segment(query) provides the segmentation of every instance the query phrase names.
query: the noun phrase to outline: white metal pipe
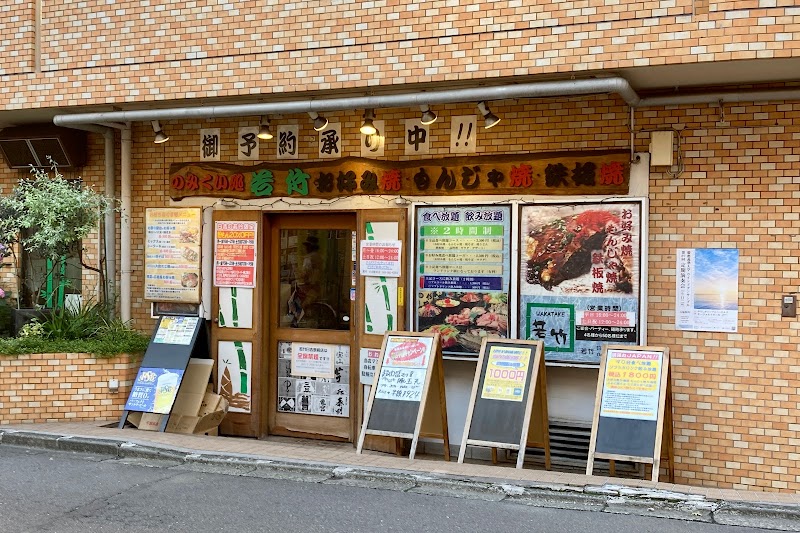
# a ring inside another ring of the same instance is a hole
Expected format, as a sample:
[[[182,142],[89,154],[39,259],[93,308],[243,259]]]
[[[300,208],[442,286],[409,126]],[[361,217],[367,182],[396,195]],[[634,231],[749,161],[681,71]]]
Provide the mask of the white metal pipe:
[[[741,92],[722,92],[698,94],[661,96],[641,99],[636,107],[660,107],[674,105],[709,104],[730,103],[754,103],[772,101],[795,101],[800,100],[800,89],[789,89],[787,90],[772,90]]]
[[[162,120],[184,120],[317,112],[325,112],[358,109],[368,109],[413,107],[451,103],[504,100],[509,99],[612,93],[619,94],[629,105],[636,106],[640,99],[625,78],[609,77],[489,86],[446,90],[351,97],[310,99],[212,106],[179,107],[162,109],[154,108],[126,111],[115,111],[56,115],[52,121],[57,125],[66,126],[101,123]]]
[[[131,125],[127,124],[121,131],[121,173],[120,194],[121,198],[120,207],[120,258],[121,262],[120,269],[120,314],[122,321],[127,322],[131,320],[132,314],[131,282],[132,269],[131,262],[131,238],[132,174],[132,138]]]
[[[115,210],[116,198],[115,139],[114,130],[109,129],[104,133],[105,147],[105,177],[104,192],[110,208],[106,211],[104,221],[105,261],[105,293],[111,306],[110,308],[112,316],[117,316],[113,309],[116,309],[116,232]]]

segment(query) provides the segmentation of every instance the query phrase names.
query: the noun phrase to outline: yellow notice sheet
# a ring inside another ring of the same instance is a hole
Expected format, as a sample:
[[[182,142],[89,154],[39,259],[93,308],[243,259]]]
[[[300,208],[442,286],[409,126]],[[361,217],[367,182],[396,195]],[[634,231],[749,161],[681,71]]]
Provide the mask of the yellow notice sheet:
[[[530,366],[531,348],[525,348],[501,346],[490,346],[481,396],[482,399],[488,399],[521,402],[523,398],[528,371]]]

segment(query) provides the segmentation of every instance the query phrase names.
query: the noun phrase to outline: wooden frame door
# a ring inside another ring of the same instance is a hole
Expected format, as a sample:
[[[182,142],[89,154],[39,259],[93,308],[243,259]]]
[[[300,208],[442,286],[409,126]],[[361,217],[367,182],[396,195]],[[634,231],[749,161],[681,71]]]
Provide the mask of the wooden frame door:
[[[354,420],[357,415],[358,353],[354,340],[356,328],[355,299],[357,278],[355,254],[356,246],[356,215],[336,213],[293,214],[267,215],[270,229],[269,242],[269,261],[266,304],[270,309],[264,314],[271,318],[264,324],[268,335],[265,345],[267,355],[269,392],[267,396],[268,427],[270,434],[336,440],[355,441]],[[318,344],[336,346],[335,376],[327,378],[302,376],[292,373],[291,348],[294,344],[303,346]]]

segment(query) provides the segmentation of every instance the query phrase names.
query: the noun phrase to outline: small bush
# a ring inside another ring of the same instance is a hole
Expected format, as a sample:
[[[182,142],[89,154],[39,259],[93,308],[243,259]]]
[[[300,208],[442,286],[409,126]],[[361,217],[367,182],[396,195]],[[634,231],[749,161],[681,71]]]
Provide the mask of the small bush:
[[[124,353],[133,354],[143,354],[149,343],[149,337],[133,329],[127,324],[118,319],[108,320],[105,305],[89,303],[78,309],[61,309],[54,311],[41,323],[34,320],[25,325],[17,338],[0,339],[0,355],[17,355],[29,353],[87,353],[100,357],[110,357]]]

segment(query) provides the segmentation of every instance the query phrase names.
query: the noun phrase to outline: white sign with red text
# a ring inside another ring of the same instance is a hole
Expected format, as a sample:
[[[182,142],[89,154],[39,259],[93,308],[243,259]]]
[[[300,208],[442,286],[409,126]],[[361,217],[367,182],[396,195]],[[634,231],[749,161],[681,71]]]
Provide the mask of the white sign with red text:
[[[402,245],[400,240],[388,240],[378,241],[362,240],[360,248],[360,272],[362,276],[385,277],[400,277],[401,267],[401,247]]]
[[[337,350],[337,346],[329,344],[317,344],[296,342],[292,342],[291,349],[291,374],[297,376],[324,378],[334,378],[334,363]]]

